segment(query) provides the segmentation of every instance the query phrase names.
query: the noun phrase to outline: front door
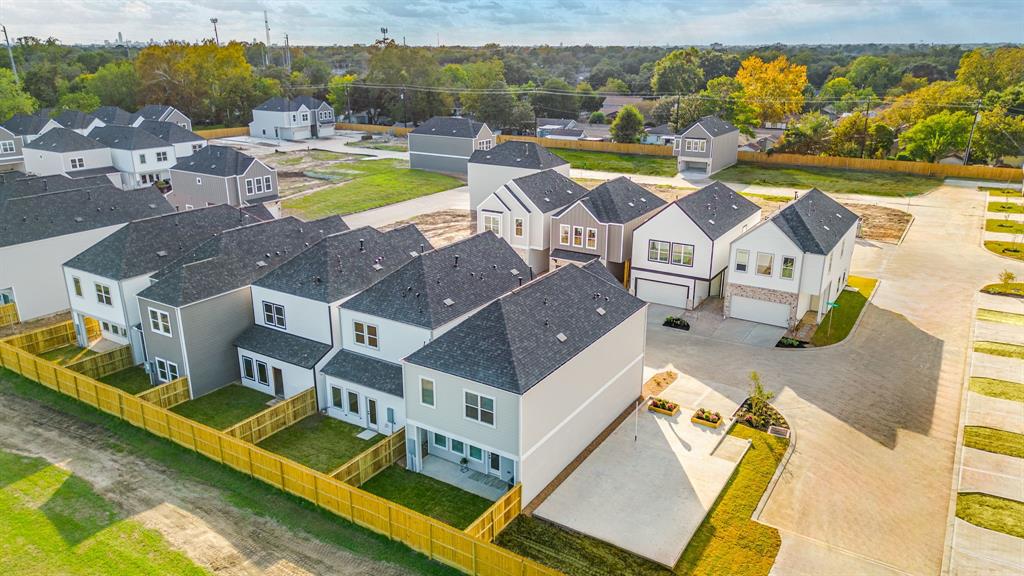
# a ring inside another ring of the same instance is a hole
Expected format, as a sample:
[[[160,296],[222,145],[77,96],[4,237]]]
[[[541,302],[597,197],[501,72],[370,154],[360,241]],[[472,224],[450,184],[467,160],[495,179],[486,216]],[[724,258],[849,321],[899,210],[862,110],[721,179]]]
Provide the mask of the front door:
[[[275,397],[283,398],[285,393],[284,388],[283,374],[280,368],[275,367],[272,369],[273,377]]]
[[[378,430],[378,424],[377,403],[376,399],[367,397],[366,401],[367,407],[367,428],[374,430]]]
[[[490,474],[496,476],[501,477],[501,458],[499,454],[493,453],[489,453],[489,464],[488,469]]]

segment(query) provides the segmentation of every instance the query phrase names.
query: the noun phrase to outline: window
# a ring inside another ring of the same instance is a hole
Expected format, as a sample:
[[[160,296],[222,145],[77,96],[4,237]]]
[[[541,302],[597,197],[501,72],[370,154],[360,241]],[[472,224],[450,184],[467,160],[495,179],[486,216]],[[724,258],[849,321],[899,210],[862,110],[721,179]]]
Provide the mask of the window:
[[[250,196],[254,194],[254,187],[253,180],[251,179],[246,179],[245,182],[246,191],[246,195]]]
[[[597,230],[593,228],[587,228],[586,233],[586,249],[597,250]]]
[[[680,151],[682,142],[680,138],[676,137],[678,138],[673,138],[673,151],[674,153],[678,153]]]
[[[469,447],[469,457],[474,460],[481,462],[483,461],[483,452],[481,448],[471,445]]]
[[[573,238],[572,245],[576,247],[582,247],[583,245],[584,227],[574,226],[573,229]]]
[[[687,138],[685,144],[685,150],[689,152],[706,152],[706,140],[701,139],[697,139]]]
[[[146,158],[145,154],[139,154],[139,163],[142,164],[146,164]]]
[[[447,437],[443,435],[438,433],[433,434],[434,445],[442,448],[447,449],[448,446],[447,441]]]
[[[178,367],[175,363],[159,358],[154,358],[157,371],[157,380],[165,383],[177,379],[179,375],[178,371]]]
[[[490,231],[499,236],[501,235],[501,216],[494,214],[484,214],[484,226],[485,230]]]
[[[80,169],[84,168],[84,158],[70,158],[70,164],[72,169]]]
[[[649,261],[664,263],[668,263],[669,259],[669,255],[670,243],[665,241],[649,240],[648,257]]]
[[[111,330],[110,324],[106,321],[102,321],[101,323],[102,331],[108,332],[112,331]]]
[[[283,306],[267,302],[263,302],[263,307],[265,324],[285,329],[286,328],[285,315],[285,310]]]
[[[185,204],[184,206],[185,210],[190,210],[194,209],[194,206],[190,204]]]
[[[360,413],[360,409],[359,396],[356,392],[349,390],[347,392],[348,412],[358,416]]]
[[[112,300],[110,291],[110,287],[95,282],[95,289],[98,302],[102,304],[108,305],[112,305]]]
[[[671,263],[677,265],[688,266],[692,266],[693,264],[694,247],[691,245],[673,243],[671,249]]]
[[[303,122],[305,123],[309,121],[309,114],[307,113],[302,113],[301,117]]]
[[[168,156],[167,152],[163,151],[156,153],[156,161],[161,162],[166,162],[168,158]]]
[[[736,257],[735,270],[738,272],[746,272],[748,268],[749,256],[749,250],[736,250]]]
[[[420,388],[421,404],[428,406],[435,407],[434,381],[426,378],[420,378]]]
[[[142,174],[139,178],[141,183],[144,184],[155,183],[158,179],[158,174],[154,173],[150,174]]]
[[[451,451],[460,455],[465,455],[465,446],[463,442],[459,440],[451,439],[450,448]]]
[[[198,143],[196,144],[192,144],[191,148],[193,152],[196,152],[200,150],[204,147],[202,143]]]
[[[77,277],[73,277],[73,285],[74,291],[76,296],[80,297],[83,295],[81,283],[80,279]]]
[[[172,336],[169,318],[169,314],[165,312],[151,308],[149,308],[149,315],[152,331],[169,336]]]
[[[465,407],[465,414],[466,418],[473,420],[492,426],[494,425],[494,399],[489,397],[477,394],[469,391],[464,391]]]
[[[253,359],[244,355],[242,358],[243,374],[243,378],[251,381],[255,379],[255,365]]]
[[[755,272],[757,275],[766,276],[772,276],[773,264],[774,255],[769,253],[764,253],[758,252],[757,257]]]
[[[200,177],[196,177],[196,183],[197,185],[201,185],[202,183],[202,178]]]
[[[492,147],[492,139],[484,139],[476,142],[476,150],[490,150]]]
[[[343,393],[341,388],[331,386],[331,392],[332,406],[339,409],[344,409],[343,397]]]
[[[514,218],[514,234],[518,237],[522,237],[524,233],[524,220],[521,218]]]
[[[296,122],[296,118],[297,118],[295,114],[292,114],[291,117],[293,123]]]
[[[269,382],[268,367],[266,363],[261,361],[256,361],[256,368],[257,382],[262,385],[269,386]]]
[[[570,233],[571,227],[568,225],[560,225],[560,244],[566,246],[570,245]]]
[[[4,141],[0,143],[0,152],[5,153],[3,154],[13,153],[17,150],[13,141]]]
[[[255,190],[257,194],[262,193],[263,193],[263,182],[262,178],[257,177],[254,181],[255,185]]]
[[[780,271],[781,278],[787,279],[791,279],[794,277],[795,261],[794,257],[783,257],[782,264],[781,273]]]
[[[832,270],[832,264],[834,253],[829,255],[828,262],[828,272],[830,273]]]
[[[358,344],[369,347],[374,349],[378,349],[378,330],[376,326],[359,322],[354,322],[355,342]]]
[[[264,183],[264,188],[265,192],[270,192],[273,190],[272,181],[272,177],[268,175],[263,177]]]

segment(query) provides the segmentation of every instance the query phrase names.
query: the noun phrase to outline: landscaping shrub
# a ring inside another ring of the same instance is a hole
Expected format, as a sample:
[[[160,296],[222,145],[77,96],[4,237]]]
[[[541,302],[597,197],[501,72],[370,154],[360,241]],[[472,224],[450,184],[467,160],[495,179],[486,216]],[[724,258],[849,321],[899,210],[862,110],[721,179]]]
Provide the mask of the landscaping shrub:
[[[783,337],[777,342],[776,347],[783,348],[806,348],[806,343],[796,339],[787,337]]]
[[[694,414],[694,418],[713,424],[717,424],[721,421],[722,417],[719,412],[713,412],[704,408],[699,408]]]
[[[688,322],[681,317],[673,316],[667,316],[662,326],[684,330],[689,330],[690,326]]]

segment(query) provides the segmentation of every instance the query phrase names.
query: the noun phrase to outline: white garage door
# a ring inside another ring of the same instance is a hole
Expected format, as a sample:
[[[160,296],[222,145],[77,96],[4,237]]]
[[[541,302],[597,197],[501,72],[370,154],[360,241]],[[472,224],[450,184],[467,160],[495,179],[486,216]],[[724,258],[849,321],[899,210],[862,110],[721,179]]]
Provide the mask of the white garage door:
[[[789,313],[790,309],[789,305],[769,302],[741,296],[731,296],[730,317],[788,328]]]
[[[689,287],[645,279],[639,278],[636,281],[636,296],[640,299],[647,302],[682,308],[689,308]]]

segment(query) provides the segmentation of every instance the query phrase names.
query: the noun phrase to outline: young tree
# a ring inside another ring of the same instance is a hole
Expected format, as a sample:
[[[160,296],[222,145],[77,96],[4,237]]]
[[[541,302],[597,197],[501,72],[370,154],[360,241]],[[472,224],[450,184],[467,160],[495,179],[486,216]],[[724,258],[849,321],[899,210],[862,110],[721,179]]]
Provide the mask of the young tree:
[[[833,123],[828,117],[818,112],[810,112],[803,115],[796,120],[790,122],[776,148],[780,151],[802,154],[817,155],[825,153],[829,148],[832,135]]]
[[[752,107],[759,123],[778,122],[788,115],[801,112],[804,101],[803,89],[807,83],[806,66],[790,64],[784,55],[767,64],[757,56],[751,56],[742,62],[740,69],[735,77],[743,87],[743,92],[748,104]]]
[[[662,58],[655,64],[650,88],[657,94],[689,94],[697,91],[704,85],[704,75],[699,65],[699,54],[695,48],[683,50],[676,50]]]
[[[1001,284],[1006,285],[1014,283],[1016,280],[1016,274],[1008,270],[1003,270],[999,275],[999,280]]]
[[[521,133],[526,131],[533,130],[536,125],[536,118],[531,105],[527,100],[517,100],[513,107],[509,122],[509,128]]]
[[[36,102],[30,95],[23,91],[15,81],[13,73],[9,70],[5,68],[0,68],[0,122],[5,122],[16,114],[30,114],[35,110]]]
[[[606,117],[602,112],[598,111],[593,111],[589,117],[588,122],[592,124],[606,124]]]
[[[627,105],[620,109],[615,119],[611,125],[610,130],[613,141],[620,143],[634,143],[638,141],[640,136],[643,132],[644,122],[643,116],[639,113],[635,107]]]
[[[911,158],[921,161],[934,162],[951,153],[961,151],[965,148],[973,118],[970,114],[962,111],[955,112],[943,111],[923,120],[915,125],[901,136],[900,141]]]
[[[327,100],[332,106],[337,117],[343,116],[349,109],[349,96],[348,92],[352,84],[356,79],[355,74],[348,74],[343,76],[333,76],[328,83]]]
[[[107,64],[98,69],[95,73],[81,76],[86,91],[96,96],[102,105],[117,106],[127,110],[134,110],[138,103],[138,94],[141,81],[132,63],[128,61],[120,61]]]
[[[762,428],[766,427],[772,421],[772,413],[770,405],[771,400],[775,397],[774,393],[765,389],[762,384],[760,376],[757,371],[752,371],[749,376],[751,383],[749,398],[750,413],[753,417],[755,427]]]

